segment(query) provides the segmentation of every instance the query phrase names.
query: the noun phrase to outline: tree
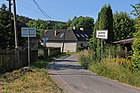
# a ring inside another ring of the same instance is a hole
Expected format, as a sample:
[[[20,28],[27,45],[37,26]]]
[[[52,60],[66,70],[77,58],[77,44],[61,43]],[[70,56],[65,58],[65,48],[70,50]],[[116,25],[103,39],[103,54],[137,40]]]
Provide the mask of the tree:
[[[0,47],[0,49],[14,49],[15,47],[15,43],[13,42],[15,42],[14,27],[14,21],[12,19],[11,20],[9,16],[10,14],[12,18],[13,14],[9,12],[5,4],[2,4],[1,8],[0,9],[0,44],[1,42]],[[24,23],[26,22],[22,20],[18,21],[20,20],[17,20],[17,26],[18,40],[18,44],[21,45],[24,43],[25,39],[21,38],[21,27],[23,27],[28,26]]]
[[[95,52],[95,53],[97,60],[101,59],[101,39],[97,39],[96,36],[96,31],[99,30],[108,30],[108,40],[103,40],[104,47],[108,42],[109,44],[112,43],[114,34],[113,33],[113,21],[112,10],[110,4],[107,5],[104,5],[101,10],[98,14],[98,17],[94,27],[93,36],[90,40],[90,48],[92,48]]]
[[[44,30],[50,30],[54,29],[52,30],[59,29],[65,29],[66,27],[66,23],[65,22],[53,21],[48,21],[37,19],[39,20],[31,20],[26,24],[30,27],[34,27],[38,29],[37,30],[38,35],[42,36],[41,35],[43,34]]]
[[[135,16],[140,16],[140,3],[138,3],[134,5],[130,5],[135,9],[131,11],[131,15],[132,14]]]
[[[140,71],[140,3],[136,4],[134,7],[133,5],[134,10],[133,13],[135,10],[135,16],[137,17],[135,21],[135,25],[136,31],[134,34],[134,41],[132,46],[133,52],[132,60],[134,64],[134,67],[139,69]]]
[[[13,33],[14,29],[13,31],[13,26],[10,20],[9,15],[10,14],[8,10],[7,9],[6,5],[4,4],[3,3],[0,9],[0,43],[1,41],[0,47],[1,49],[5,49],[10,48],[10,49],[14,47],[14,42],[13,44],[14,40],[14,33],[13,35],[14,31]]]
[[[93,30],[94,24],[94,19],[90,17],[86,17],[80,16],[81,17],[76,18],[78,17],[73,17],[75,18],[71,21],[69,20],[70,25],[69,29],[73,29],[74,26],[76,28],[74,29],[80,30],[78,29],[82,28],[86,31],[90,30],[91,32]]]
[[[112,10],[110,4],[106,5],[104,5],[101,10],[100,12],[99,21],[99,29],[97,30],[108,30],[108,38],[107,41],[106,39],[107,43],[112,43],[113,39],[113,34],[114,36],[113,31],[113,19]]]
[[[114,36],[114,40],[119,40],[126,39],[132,37],[134,32],[135,32],[134,24],[134,20],[132,19],[131,18],[126,12],[119,12],[121,13],[116,12],[113,16],[113,28]]]

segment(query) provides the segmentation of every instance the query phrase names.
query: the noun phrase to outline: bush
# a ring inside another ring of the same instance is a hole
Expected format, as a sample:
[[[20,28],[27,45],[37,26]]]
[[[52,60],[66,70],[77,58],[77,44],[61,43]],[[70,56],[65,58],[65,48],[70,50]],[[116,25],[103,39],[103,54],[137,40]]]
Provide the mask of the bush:
[[[135,25],[137,32],[135,32],[134,37],[134,41],[132,46],[133,52],[132,60],[134,64],[135,68],[139,69],[140,71],[140,17],[136,18],[136,24]]]
[[[91,50],[84,50],[84,51],[79,53],[79,59],[78,59],[81,64],[83,67],[88,69],[92,71],[93,72],[97,73],[99,75],[107,77],[112,79],[117,80],[121,82],[130,84],[135,86],[139,86],[140,88],[140,71],[138,70],[133,69],[132,71],[133,65],[133,63],[129,60],[125,58],[115,58],[109,57],[103,58],[100,62],[96,60],[95,56],[95,52]]]
[[[124,66],[120,65],[120,63],[114,62],[109,61],[109,59],[104,59],[103,61],[99,63],[95,63],[89,66],[89,70],[91,70],[93,72],[97,73],[99,75],[107,77],[112,79],[117,80],[121,82],[130,84],[135,86],[139,86],[140,88],[140,81],[139,83],[140,79],[140,71],[133,71],[133,72],[128,68],[127,68]]]
[[[81,52],[79,52],[79,56],[78,60],[83,67],[87,69],[89,64],[93,61],[94,57],[94,52],[91,50],[84,50]]]
[[[112,61],[113,62],[117,63],[127,68],[132,69],[133,67],[133,63],[131,62],[132,61],[126,58],[113,58]]]
[[[43,59],[45,56],[44,50],[43,49],[39,49],[38,52],[38,57],[39,59]]]

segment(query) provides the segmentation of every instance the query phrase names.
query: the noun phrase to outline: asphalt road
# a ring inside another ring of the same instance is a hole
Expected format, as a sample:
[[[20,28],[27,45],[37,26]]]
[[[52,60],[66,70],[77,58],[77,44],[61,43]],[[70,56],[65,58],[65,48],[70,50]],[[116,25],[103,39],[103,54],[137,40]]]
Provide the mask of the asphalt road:
[[[66,56],[61,58],[54,61],[54,64],[50,65],[49,69],[49,73],[53,80],[57,83],[60,88],[64,89],[64,92],[67,93],[140,93],[140,89],[135,88],[131,86],[129,86],[125,84],[120,83],[116,81],[104,78],[105,77],[97,76],[96,74],[82,68],[77,62],[77,55],[69,55],[71,56]]]

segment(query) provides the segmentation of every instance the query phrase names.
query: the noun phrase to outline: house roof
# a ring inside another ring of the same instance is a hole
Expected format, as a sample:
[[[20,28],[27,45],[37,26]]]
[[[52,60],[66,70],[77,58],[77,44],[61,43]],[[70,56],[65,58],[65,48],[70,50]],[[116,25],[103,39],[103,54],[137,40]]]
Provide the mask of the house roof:
[[[113,42],[115,44],[124,44],[128,43],[132,44],[134,40],[134,38],[128,38],[130,39],[126,39]]]
[[[42,38],[48,38],[48,42],[62,42],[65,38],[65,42],[70,42],[83,41],[87,41],[88,38],[91,38],[91,31],[87,32],[89,31],[84,31],[78,30],[80,31],[74,30],[45,30],[44,35],[43,33]]]

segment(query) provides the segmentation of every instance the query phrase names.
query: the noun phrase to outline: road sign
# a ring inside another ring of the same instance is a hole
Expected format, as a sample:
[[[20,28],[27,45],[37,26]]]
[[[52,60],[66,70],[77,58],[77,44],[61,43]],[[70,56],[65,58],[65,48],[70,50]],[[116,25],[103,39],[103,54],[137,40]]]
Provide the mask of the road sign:
[[[36,28],[23,27],[21,29],[21,36],[24,37],[28,37],[29,34],[29,37],[36,37]]]
[[[30,66],[30,37],[36,37],[36,28],[22,27],[21,30],[21,36],[24,37],[28,37],[28,66]]]
[[[108,30],[97,30],[96,33],[96,38],[104,39],[108,39]]]

